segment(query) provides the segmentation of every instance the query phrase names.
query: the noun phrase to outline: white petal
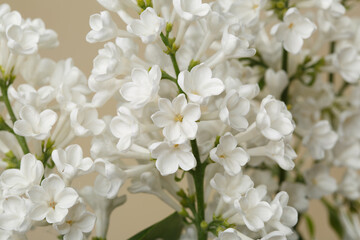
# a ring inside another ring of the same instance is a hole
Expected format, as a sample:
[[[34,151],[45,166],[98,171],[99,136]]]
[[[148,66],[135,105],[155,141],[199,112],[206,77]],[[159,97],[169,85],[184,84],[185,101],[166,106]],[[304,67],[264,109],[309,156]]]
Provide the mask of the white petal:
[[[57,206],[61,207],[62,208],[69,208],[73,206],[77,200],[78,199],[78,195],[76,191],[72,188],[66,187],[68,188],[63,189],[60,193],[55,196],[54,201],[57,202]]]
[[[24,120],[17,120],[14,124],[14,129],[13,129],[15,133],[21,136],[29,137],[34,135],[34,132],[32,127],[29,122],[28,122]]]

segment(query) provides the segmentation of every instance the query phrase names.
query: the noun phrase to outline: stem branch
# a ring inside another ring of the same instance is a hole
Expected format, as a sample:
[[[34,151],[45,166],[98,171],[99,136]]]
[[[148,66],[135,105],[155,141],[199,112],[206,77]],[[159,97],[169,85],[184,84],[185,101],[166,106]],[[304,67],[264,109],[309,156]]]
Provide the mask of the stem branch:
[[[2,80],[2,84],[0,86],[2,95],[2,99],[7,109],[11,119],[14,124],[16,121],[17,120],[10,103],[8,96],[8,85],[5,84],[7,81],[3,79],[0,79],[1,82]],[[25,138],[22,136],[17,135],[13,130],[11,132],[13,133],[17,140],[19,144],[22,149],[23,153],[26,154],[30,152]]]

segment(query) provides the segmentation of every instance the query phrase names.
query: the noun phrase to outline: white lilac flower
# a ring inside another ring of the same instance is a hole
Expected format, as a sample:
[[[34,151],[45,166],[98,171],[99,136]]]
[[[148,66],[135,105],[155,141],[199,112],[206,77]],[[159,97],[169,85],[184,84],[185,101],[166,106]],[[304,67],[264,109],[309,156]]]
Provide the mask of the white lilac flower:
[[[21,160],[20,169],[10,169],[6,170],[1,174],[0,179],[1,187],[3,191],[4,196],[9,195],[21,195],[27,192],[31,187],[40,183],[42,176],[43,178],[44,170],[43,163],[35,158],[35,156],[29,153],[23,156]]]
[[[229,11],[233,4],[234,4],[235,0],[219,0],[217,1],[219,5],[225,13]]]
[[[30,212],[30,218],[36,221],[40,221],[46,218],[47,223],[59,223],[63,221],[68,213],[68,209],[74,205],[78,199],[78,194],[74,189],[69,187],[65,187],[65,184],[61,178],[57,175],[53,174],[46,178],[42,181],[41,186],[33,186],[28,193],[30,200],[34,203]]]
[[[116,45],[120,48],[123,54],[126,58],[130,58],[139,53],[139,48],[138,44],[135,39],[131,38],[121,37],[117,37],[115,41]]]
[[[256,117],[256,126],[264,136],[270,140],[274,141],[278,141],[284,137],[289,135],[294,131],[295,125],[292,120],[292,115],[287,109],[286,105],[281,101],[277,100],[272,96],[270,95],[262,100],[260,108],[258,113]]]
[[[142,42],[146,44],[153,42],[158,38],[160,33],[163,29],[165,26],[165,20],[162,18],[158,17],[158,16],[154,9],[150,7],[147,7],[140,15],[140,20],[138,19],[134,19],[127,27],[128,32],[132,33],[136,35],[141,38]]]
[[[239,16],[239,19],[240,23],[245,24],[250,24],[250,25],[257,21],[259,17],[261,8],[265,5],[266,1],[264,0],[250,0],[246,1],[234,1],[234,3],[229,10],[232,14],[235,14]]]
[[[206,16],[209,12],[210,11],[210,7],[207,3],[202,3],[202,0],[173,0],[173,2],[174,8],[177,14],[183,19],[187,21],[193,21],[197,18]]]
[[[105,239],[106,235],[109,225],[109,221],[112,211],[117,207],[125,203],[126,199],[126,195],[109,199],[100,195],[98,195],[96,191],[91,186],[87,186],[80,190],[80,195],[91,208],[93,209],[96,216],[96,236],[101,237]]]
[[[45,24],[42,19],[38,18],[34,19],[26,19],[26,20],[24,24],[25,25],[27,29],[32,30],[38,33],[39,35],[38,47],[41,48],[53,48],[58,46],[59,44],[57,33],[53,30],[45,28]]]
[[[339,185],[338,191],[348,199],[353,200],[359,199],[360,195],[360,177],[356,170],[352,169],[347,169],[340,184]]]
[[[87,96],[90,92],[85,74],[78,68],[73,64],[73,60],[69,57],[68,59],[59,61],[56,65],[54,70],[49,80],[50,85],[56,90],[56,99],[63,109],[70,111],[77,107],[85,105],[87,101]]]
[[[221,37],[222,32],[226,25],[226,21],[225,17],[221,13],[214,11],[210,11],[208,15],[206,17],[206,32],[199,48],[197,49],[195,57],[193,59],[196,61],[202,59],[206,52],[214,41],[220,37]]]
[[[95,159],[94,165],[95,171],[99,173],[95,180],[94,187],[94,191],[99,195],[105,197],[109,199],[114,199],[117,195],[120,188],[126,180],[127,176],[125,172],[118,167],[107,160],[103,159]]]
[[[31,221],[28,217],[28,208],[30,204],[29,200],[16,196],[9,196],[3,200],[2,205],[3,210],[0,214],[0,229],[8,231],[26,232],[30,229],[31,225]],[[0,236],[2,236],[1,233],[0,231]]]
[[[30,105],[34,107],[36,109],[44,109],[48,103],[49,103],[55,98],[54,93],[55,93],[55,89],[53,87],[49,86],[44,86],[38,89],[39,90],[34,89],[34,87],[28,84],[20,84],[22,85],[18,86],[17,90],[11,86],[9,89],[9,95],[17,101],[24,105]]]
[[[215,148],[210,151],[210,156],[212,160],[218,163],[223,166],[227,174],[234,176],[241,172],[241,167],[245,165],[249,160],[249,156],[247,152],[242,148],[237,146],[237,141],[234,136],[230,133],[226,133],[225,135],[220,138],[220,142]]]
[[[284,182],[281,186],[281,190],[287,192],[289,196],[289,205],[294,207],[297,211],[301,213],[305,212],[308,208],[309,204],[309,200],[307,194],[308,193],[307,186],[301,183]]]
[[[83,239],[84,234],[91,232],[95,224],[96,219],[95,215],[87,211],[86,210],[86,206],[82,203],[78,203],[69,209],[69,211],[63,222],[59,224],[54,225],[55,229],[62,235],[64,240],[74,240]]]
[[[348,240],[359,239],[360,237],[360,230],[359,232],[360,226],[360,222],[359,215],[356,213],[350,213],[350,214],[345,211],[345,209],[341,209],[339,216],[343,227],[344,227],[344,232],[345,234],[344,239],[350,239]]]
[[[267,145],[248,149],[247,151],[250,156],[253,157],[263,157],[265,156],[273,160],[283,169],[288,171],[293,169],[295,165],[293,161],[297,156],[296,152],[293,149],[290,144],[285,142],[284,140],[279,140],[281,141],[269,141]]]
[[[308,39],[316,28],[315,24],[311,22],[308,18],[303,17],[296,8],[291,8],[287,10],[287,11],[284,17],[284,21],[275,25],[271,30],[271,32],[277,39],[277,40],[282,42],[285,50],[291,53],[296,54],[301,50],[303,43],[303,39]]]
[[[110,79],[105,81],[97,81],[91,76],[90,75],[89,82],[89,86],[91,90],[95,92],[91,102],[91,105],[95,107],[101,107],[115,95],[121,87],[122,81],[115,78]]]
[[[253,99],[260,93],[260,89],[258,84],[242,84],[240,80],[240,79],[233,78],[231,77],[227,77],[224,82],[226,90],[226,93],[228,93],[233,90],[237,91],[238,95],[249,100]]]
[[[103,11],[99,14],[94,14],[90,16],[90,18],[89,23],[92,30],[87,34],[86,39],[89,43],[101,42],[111,40],[111,39],[116,37],[117,36],[119,31],[115,23],[112,19],[110,13],[107,11]]]
[[[44,87],[44,85],[48,85],[49,83],[50,78],[53,73],[56,66],[56,62],[52,60],[47,58],[42,58],[38,55],[36,55],[26,59],[21,66],[20,73],[21,75],[27,83],[32,85],[34,87]]]
[[[90,158],[83,158],[83,152],[80,146],[76,144],[67,147],[65,150],[61,149],[57,149],[52,152],[52,158],[57,168],[59,173],[63,176],[64,180],[70,182],[75,177],[84,174],[92,168],[93,162]]]
[[[279,186],[278,183],[278,179],[274,177],[272,172],[270,169],[264,170],[258,169],[254,169],[251,174],[251,178],[254,183],[255,186],[261,185],[265,185],[269,194],[274,193],[278,190]]]
[[[11,151],[14,156],[18,159],[21,159],[24,153],[23,152],[14,135],[14,134],[11,133],[6,131],[0,131],[0,155],[3,156],[10,152]]]
[[[25,55],[29,55],[34,54],[38,51],[38,44],[40,37],[38,33],[29,29],[25,28],[20,27],[22,26],[16,25],[11,25],[11,26],[7,28],[6,33],[8,40],[7,44],[9,48],[17,54]]]
[[[225,123],[233,128],[238,131],[242,131],[246,129],[248,126],[248,122],[245,116],[249,111],[250,109],[250,104],[249,100],[243,97],[235,90],[233,89],[228,92],[220,105],[219,110],[220,108],[219,115],[220,119]]]
[[[337,184],[336,179],[331,176],[330,175],[329,171],[329,167],[324,164],[316,164],[315,166],[305,172],[304,176],[306,182],[308,186],[308,195],[309,197],[314,199],[318,199],[324,196],[334,193],[337,189]]]
[[[156,159],[156,167],[163,176],[175,173],[179,167],[185,171],[188,171],[196,166],[196,160],[194,156],[191,151],[191,147],[187,144],[174,144],[166,142],[159,142],[153,144],[149,147],[151,151],[151,156]]]
[[[96,109],[92,107],[86,106],[83,107],[79,108],[75,108],[75,109],[71,111],[70,117],[71,125],[73,129],[76,136],[85,136],[98,135],[103,131],[105,127],[105,123],[102,119],[98,119],[98,113]]]
[[[117,12],[121,10],[126,6],[130,6],[130,4],[134,4],[135,5],[131,0],[125,0],[121,1],[115,0],[97,0],[97,2],[103,6],[105,8],[110,11]]]
[[[260,192],[257,188],[252,188],[247,191],[245,196],[234,202],[235,209],[237,210],[237,213],[233,216],[228,219],[229,223],[245,224],[248,229],[252,231],[258,231],[264,227],[264,222],[267,222],[272,217],[273,213],[269,203],[265,202],[266,201],[261,201],[262,199]]]
[[[267,226],[270,226],[280,231],[285,235],[289,235],[293,232],[291,228],[297,223],[298,219],[298,214],[295,208],[288,206],[288,204],[289,196],[287,192],[282,191],[278,193],[277,193],[270,205],[274,214],[273,215],[269,221],[267,222]]]
[[[249,48],[250,45],[248,37],[249,35],[243,33],[242,25],[237,24],[233,24],[225,29],[222,36],[221,43],[221,49],[216,53],[205,61],[203,64],[211,68],[212,68],[226,60],[232,59],[241,58],[251,57],[255,55],[256,51],[254,48]]]
[[[329,122],[325,120],[323,120],[318,122],[310,129],[308,134],[303,138],[303,144],[307,147],[310,152],[312,157],[315,159],[323,159],[325,155],[325,150],[329,150],[333,148],[335,145],[338,138],[337,134],[333,131]]]
[[[345,81],[349,83],[356,83],[359,81],[360,77],[360,57],[355,47],[349,46],[350,47],[345,47],[338,50],[336,54],[333,57],[333,64],[335,68],[336,72],[338,72]]]
[[[240,232],[233,228],[229,228],[219,233],[217,238],[214,239],[216,240],[246,240],[250,239],[243,236]]]
[[[281,231],[273,231],[269,233],[262,237],[260,240],[286,240],[288,239],[286,235]],[[290,235],[289,237],[291,237]]]
[[[98,55],[94,58],[93,62],[93,66],[91,74],[89,81],[91,84],[91,80],[95,80],[97,82],[101,82],[101,84],[104,84],[104,81],[109,80],[117,76],[128,72],[127,67],[129,67],[128,61],[124,58],[122,50],[116,45],[112,42],[109,42],[104,45],[104,47],[98,51]],[[90,85],[88,86],[94,91],[96,90]]]
[[[218,95],[224,90],[224,84],[220,79],[216,78],[212,78],[212,72],[210,68],[202,64],[192,68],[191,72],[187,71],[183,71],[179,74],[178,78],[178,82],[181,88],[187,95],[188,99],[192,102],[200,104],[204,103],[208,97]]]
[[[360,169],[360,161],[358,161],[358,160],[360,156],[360,142],[358,141],[338,141],[335,146],[332,150],[333,156],[334,165],[337,166],[343,166],[354,169]]]
[[[320,0],[316,2],[319,7],[330,12],[330,14],[334,17],[340,17],[340,16],[345,14],[346,10],[346,9],[342,4],[340,0]]]
[[[33,106],[27,105],[20,110],[19,114],[21,118],[14,123],[14,132],[21,136],[30,137],[34,138],[38,140],[42,140],[46,139],[49,135],[50,131],[55,123],[57,119],[57,115],[53,110],[47,109],[38,114],[37,110]]]
[[[159,85],[161,77],[161,71],[158,65],[154,65],[149,72],[144,69],[139,68],[135,68],[132,70],[131,77],[132,81],[124,84],[120,91],[121,94],[124,99],[130,102],[130,106],[137,109],[145,106],[149,102],[156,97],[159,90]]]
[[[358,111],[352,111],[348,110],[342,112],[339,117],[339,126],[338,131],[339,137],[343,140],[347,141],[351,141],[360,139],[360,112]]]
[[[3,18],[3,16],[11,11],[11,10],[10,6],[6,3],[4,3],[0,5],[0,18]]]
[[[289,82],[288,77],[286,72],[282,70],[276,72],[272,69],[271,68],[266,70],[265,75],[265,79],[266,87],[269,92],[269,94],[274,96],[276,99],[280,99],[281,95],[283,91],[287,86]]]
[[[197,132],[198,126],[196,122],[200,117],[201,113],[199,105],[194,103],[187,103],[187,101],[184,94],[179,94],[171,103],[169,99],[160,98],[158,103],[160,111],[154,113],[151,117],[155,125],[163,129],[163,134],[167,140],[175,144],[180,144],[184,142],[189,139],[191,140],[195,138]]]
[[[137,120],[132,114],[130,110],[123,106],[119,108],[117,112],[118,116],[114,117],[111,121],[110,126],[111,133],[117,138],[119,138],[119,140],[116,146],[119,151],[125,151],[129,149],[130,148],[135,137],[137,137],[139,133],[139,125]]]
[[[141,174],[133,178],[132,177],[131,186],[127,189],[132,193],[147,193],[157,195],[161,192],[162,192],[162,188],[161,183],[159,171],[156,171],[156,169],[152,169],[154,170],[142,172]]]
[[[221,196],[224,202],[229,203],[231,203],[237,199],[239,199],[245,195],[247,191],[251,188],[253,188],[254,184],[249,176],[245,175],[242,173],[236,174],[235,176],[231,176],[225,173],[224,175],[220,174],[221,173],[216,173],[214,177],[210,180],[210,183],[211,187],[215,189]]]
[[[175,192],[179,190],[177,186],[172,189],[166,186],[165,182],[169,183],[171,178],[173,182],[174,175],[168,177],[164,179],[160,174],[159,171],[154,168],[144,171],[143,172],[132,178],[131,185],[127,190],[131,193],[143,193],[152,194],[158,197],[176,211],[181,211],[181,207],[179,203],[173,200],[165,190],[166,188],[167,190],[171,189],[170,192],[175,190]]]

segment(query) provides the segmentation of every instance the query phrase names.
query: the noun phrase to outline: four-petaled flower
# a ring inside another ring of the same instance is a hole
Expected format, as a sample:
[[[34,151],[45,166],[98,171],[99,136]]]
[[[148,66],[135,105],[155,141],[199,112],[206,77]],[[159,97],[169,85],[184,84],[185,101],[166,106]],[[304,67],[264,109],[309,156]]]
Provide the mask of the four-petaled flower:
[[[65,187],[65,184],[61,178],[58,175],[52,174],[47,178],[42,181],[41,186],[33,186],[31,190],[28,193],[30,199],[34,204],[30,213],[30,218],[36,221],[40,221],[46,218],[47,223],[58,223],[62,222],[68,213],[68,209],[74,205],[78,199],[78,194],[74,189],[69,187]]]
[[[230,133],[226,133],[225,135],[220,138],[220,142],[215,149],[210,150],[210,156],[212,160],[218,163],[223,166],[227,174],[233,176],[240,173],[242,165],[243,167],[249,160],[249,156],[247,152],[243,149],[241,147],[237,147],[237,141],[235,137]]]
[[[192,103],[188,103],[184,94],[179,94],[171,103],[169,99],[160,98],[158,103],[160,111],[154,113],[151,117],[155,125],[159,127],[163,128],[163,134],[167,140],[175,144],[179,144],[183,143],[187,140],[191,140],[195,138],[197,132],[198,126],[196,122],[201,116],[200,105]]]
[[[17,135],[28,137],[32,137],[38,140],[45,140],[49,135],[50,130],[55,123],[57,119],[57,115],[53,110],[47,109],[38,114],[37,110],[33,106],[27,105],[21,109],[20,114],[20,120],[17,120],[14,125],[14,131]]]
[[[308,39],[316,28],[316,25],[307,18],[303,17],[296,8],[289,8],[284,17],[284,21],[275,25],[271,30],[271,32],[277,39],[277,40],[282,42],[285,50],[291,53],[296,54],[300,51],[303,44],[303,39]]]
[[[187,144],[174,144],[167,142],[159,142],[153,144],[150,146],[152,157],[157,158],[156,165],[157,168],[163,176],[175,173],[179,167],[185,171],[188,171],[196,166],[196,159],[191,151],[191,147]]]

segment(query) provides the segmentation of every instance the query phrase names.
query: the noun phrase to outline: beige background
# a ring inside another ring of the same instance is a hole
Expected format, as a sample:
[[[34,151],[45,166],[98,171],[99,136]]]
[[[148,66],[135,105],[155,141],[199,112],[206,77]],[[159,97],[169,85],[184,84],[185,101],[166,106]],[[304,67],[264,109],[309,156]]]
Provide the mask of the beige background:
[[[13,10],[18,10],[24,18],[42,18],[48,28],[54,29],[59,35],[60,46],[55,49],[43,51],[41,55],[57,60],[73,57],[75,63],[87,76],[90,74],[92,66],[92,60],[97,54],[97,50],[102,47],[102,44],[90,44],[85,41],[85,37],[89,29],[88,20],[90,15],[98,12],[104,10],[95,0],[12,0],[10,1],[0,1],[0,3],[8,2]],[[129,194],[127,203],[113,212],[108,236],[108,240],[121,239],[126,239],[142,229],[160,220],[172,212],[170,208],[152,196],[142,194],[136,195]],[[309,213],[315,217],[317,224],[317,239],[325,239],[329,240],[336,239],[331,229],[327,228],[327,219],[324,209],[320,203],[312,203]],[[50,227],[38,228],[28,234],[30,240],[56,239],[56,232]],[[112,106],[101,111],[116,115],[116,109]],[[81,184],[92,184],[94,179],[83,178]],[[85,155],[89,152],[88,147],[84,149]],[[88,146],[88,142],[84,142],[84,146]]]

